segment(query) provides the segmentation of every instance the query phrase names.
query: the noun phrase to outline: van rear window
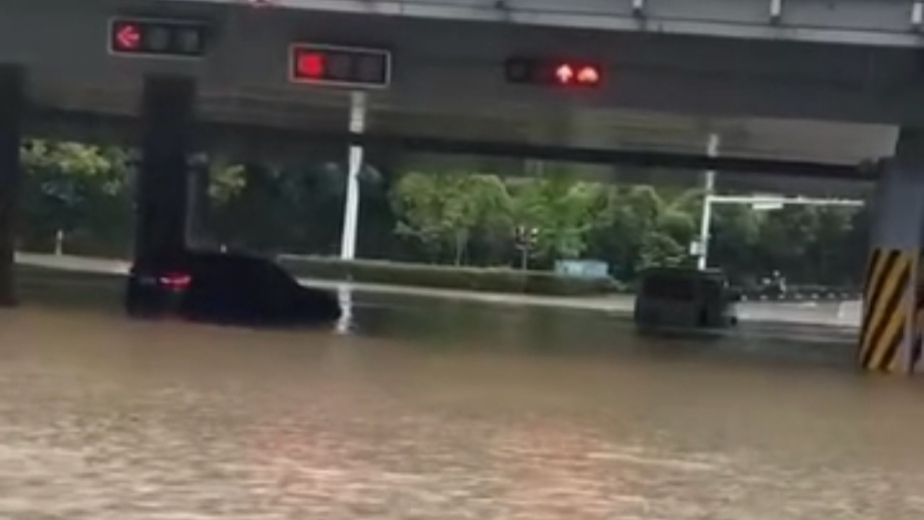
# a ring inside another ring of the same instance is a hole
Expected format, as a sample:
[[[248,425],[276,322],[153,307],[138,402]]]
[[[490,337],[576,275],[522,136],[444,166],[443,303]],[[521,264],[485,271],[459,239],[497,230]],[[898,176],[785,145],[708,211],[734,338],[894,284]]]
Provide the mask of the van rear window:
[[[698,278],[674,275],[660,274],[655,274],[644,279],[642,287],[642,296],[647,298],[664,300],[681,301],[691,301],[696,299],[696,287],[698,282]]]

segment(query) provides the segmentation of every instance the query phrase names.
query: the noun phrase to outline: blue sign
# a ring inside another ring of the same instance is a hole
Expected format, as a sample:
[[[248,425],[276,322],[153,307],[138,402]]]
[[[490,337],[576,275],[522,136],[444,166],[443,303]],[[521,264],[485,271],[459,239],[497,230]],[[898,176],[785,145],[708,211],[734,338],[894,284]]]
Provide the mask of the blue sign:
[[[591,279],[606,278],[609,276],[609,267],[606,262],[594,260],[558,260],[555,264],[555,273],[560,276]]]

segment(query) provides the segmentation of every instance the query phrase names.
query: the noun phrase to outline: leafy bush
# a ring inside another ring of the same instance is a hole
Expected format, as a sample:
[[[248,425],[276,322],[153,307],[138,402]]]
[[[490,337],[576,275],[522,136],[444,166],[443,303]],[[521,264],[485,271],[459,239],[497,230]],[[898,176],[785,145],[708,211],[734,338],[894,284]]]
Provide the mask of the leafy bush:
[[[330,258],[281,256],[277,260],[296,277],[332,280],[348,280],[364,283],[415,286],[431,288],[547,295],[572,296],[602,294],[616,292],[625,288],[611,278],[593,279],[566,278],[548,272],[513,270],[506,268],[472,268],[362,260],[346,261]]]

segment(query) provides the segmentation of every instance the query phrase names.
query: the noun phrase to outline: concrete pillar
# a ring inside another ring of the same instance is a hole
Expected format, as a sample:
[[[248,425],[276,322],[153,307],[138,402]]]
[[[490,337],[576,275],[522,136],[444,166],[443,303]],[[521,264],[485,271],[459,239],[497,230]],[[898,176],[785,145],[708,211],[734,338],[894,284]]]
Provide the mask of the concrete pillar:
[[[25,71],[23,66],[0,64],[0,306],[15,306],[16,298],[13,270],[14,266],[16,220],[21,179],[20,164],[20,149],[25,99]]]
[[[203,248],[208,247],[210,240],[211,204],[209,193],[210,176],[208,160],[201,160],[191,166],[188,174],[187,185],[186,236],[187,245],[194,248]]]
[[[915,338],[914,327],[915,287],[917,283],[917,269],[924,237],[924,130],[902,129],[894,158],[884,163],[873,204],[875,214],[871,231],[871,245],[865,277],[863,313],[858,352],[858,364],[865,370],[891,373],[912,371],[912,348]]]
[[[194,79],[180,76],[153,75],[145,77],[141,112],[142,124],[141,160],[138,172],[138,184],[136,212],[135,261],[148,261],[178,256],[185,251],[188,202],[188,161],[192,148],[196,87]]]

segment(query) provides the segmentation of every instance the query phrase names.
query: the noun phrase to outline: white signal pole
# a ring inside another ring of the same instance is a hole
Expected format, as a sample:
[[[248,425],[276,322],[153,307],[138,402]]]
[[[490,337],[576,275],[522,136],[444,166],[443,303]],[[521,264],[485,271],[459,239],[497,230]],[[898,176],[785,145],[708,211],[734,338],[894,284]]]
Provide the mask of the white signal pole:
[[[712,213],[711,202],[714,193],[716,172],[713,170],[709,170],[704,173],[704,196],[698,243],[698,252],[697,266],[701,271],[707,267],[708,255],[708,246]],[[709,137],[707,145],[707,156],[711,158],[717,157],[720,144],[720,136],[713,132]]]

